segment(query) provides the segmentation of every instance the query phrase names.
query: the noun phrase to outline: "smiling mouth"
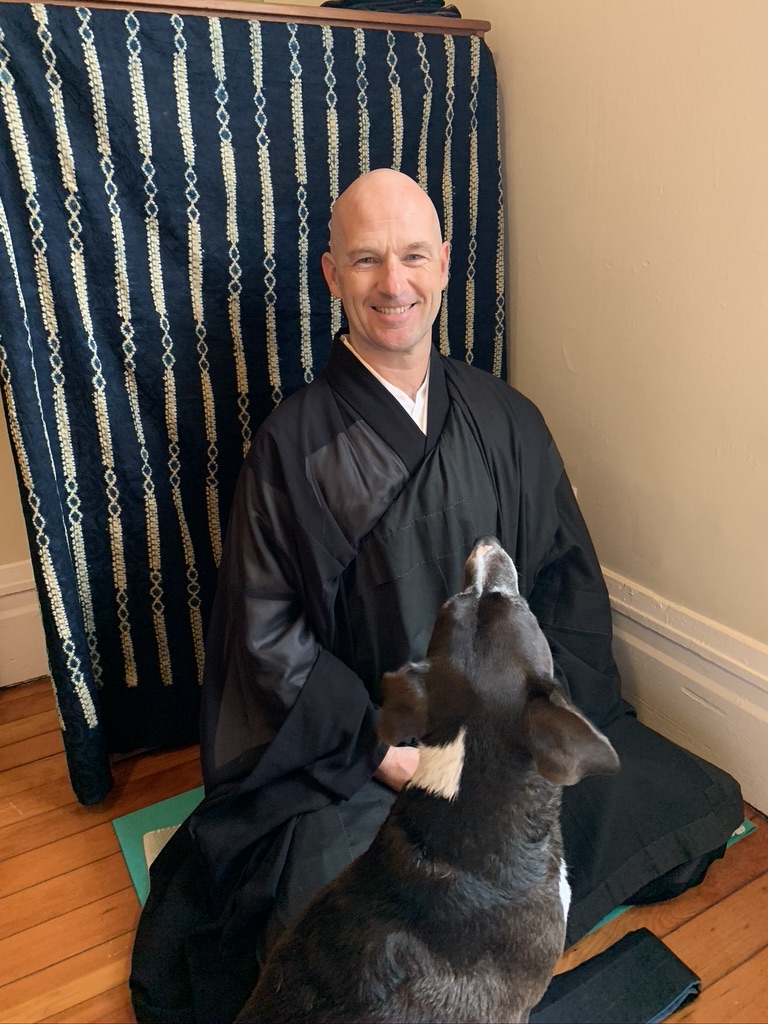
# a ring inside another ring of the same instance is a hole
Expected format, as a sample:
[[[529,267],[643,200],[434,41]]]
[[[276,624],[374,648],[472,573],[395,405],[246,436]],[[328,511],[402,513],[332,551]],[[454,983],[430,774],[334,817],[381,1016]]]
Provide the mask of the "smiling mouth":
[[[402,314],[410,310],[415,303],[411,303],[411,304],[395,307],[373,306],[372,308],[377,312],[387,315],[397,315]]]

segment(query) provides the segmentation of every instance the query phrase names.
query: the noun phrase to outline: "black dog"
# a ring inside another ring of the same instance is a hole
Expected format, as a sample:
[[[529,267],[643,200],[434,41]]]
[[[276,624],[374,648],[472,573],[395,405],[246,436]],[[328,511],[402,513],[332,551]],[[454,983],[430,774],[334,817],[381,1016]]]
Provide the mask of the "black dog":
[[[563,947],[570,890],[565,875],[559,817],[561,789],[590,774],[614,772],[620,767],[615,751],[562,694],[555,681],[549,645],[519,591],[514,564],[494,538],[479,540],[466,562],[465,590],[448,601],[439,612],[426,660],[385,676],[379,734],[390,745],[415,737],[420,745],[420,766],[408,787],[400,794],[372,846],[312,901],[274,947],[258,984],[237,1020],[241,1022],[483,1021],[524,1022],[543,995]]]

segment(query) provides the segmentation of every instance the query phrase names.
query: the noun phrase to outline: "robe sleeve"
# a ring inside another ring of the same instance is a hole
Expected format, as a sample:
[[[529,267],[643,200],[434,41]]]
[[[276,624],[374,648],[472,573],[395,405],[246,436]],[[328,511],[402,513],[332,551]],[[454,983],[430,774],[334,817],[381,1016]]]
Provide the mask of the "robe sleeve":
[[[557,675],[577,705],[596,725],[603,726],[631,708],[621,697],[620,677],[612,655],[612,622],[608,596],[598,559],[554,440],[539,410],[531,401],[501,381],[470,368],[456,367],[448,360],[447,369],[459,389],[469,420],[475,425],[478,443],[486,458],[497,493],[500,539],[516,562],[522,591],[551,645]]]
[[[622,699],[620,679],[612,654],[612,624],[609,599],[596,553],[562,462],[552,442],[550,457],[552,476],[544,496],[553,510],[553,535],[545,556],[537,566],[528,600],[550,644],[557,672],[577,706],[596,724],[603,726],[629,709]]]
[[[322,787],[330,798],[348,798],[370,778],[386,752],[375,733],[376,711],[360,678],[319,641],[305,594],[308,584],[302,578],[301,550],[309,544],[322,547],[307,529],[306,517],[293,508],[278,480],[262,470],[256,457],[249,457],[242,471],[230,518],[207,643],[203,698],[201,751],[206,792],[247,780],[248,789],[273,784],[289,776],[300,776],[310,788]],[[316,559],[332,577],[335,563],[326,554]]]

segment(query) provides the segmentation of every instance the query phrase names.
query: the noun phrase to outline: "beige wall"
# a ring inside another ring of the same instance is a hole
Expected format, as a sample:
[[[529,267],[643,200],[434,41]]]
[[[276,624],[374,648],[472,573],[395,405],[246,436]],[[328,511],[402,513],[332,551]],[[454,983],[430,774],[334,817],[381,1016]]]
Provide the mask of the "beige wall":
[[[27,543],[19,493],[12,457],[3,407],[0,400],[0,566],[21,561],[29,557],[29,549]]]
[[[664,597],[764,643],[768,642],[768,97],[768,4],[763,0],[647,0],[634,5],[615,0],[460,0],[464,16],[492,21],[487,41],[496,58],[503,99],[508,196],[510,316],[515,384],[541,406],[561,447],[604,566]]]

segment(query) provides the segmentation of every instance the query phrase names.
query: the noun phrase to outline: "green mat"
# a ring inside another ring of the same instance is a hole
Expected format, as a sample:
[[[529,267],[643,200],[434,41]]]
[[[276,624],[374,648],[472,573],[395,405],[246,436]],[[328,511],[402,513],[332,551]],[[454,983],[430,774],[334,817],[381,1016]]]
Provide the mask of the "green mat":
[[[145,902],[149,891],[149,878],[145,851],[144,836],[177,826],[184,821],[200,802],[204,794],[204,788],[200,787],[115,819],[112,823],[122,850],[131,878],[142,906]]]
[[[118,838],[133,883],[142,906],[145,902],[149,891],[149,879],[144,837],[165,830],[171,830],[185,820],[203,798],[204,790],[200,787],[116,819],[112,823]],[[755,831],[756,826],[746,818],[728,841],[729,846]],[[629,909],[629,906],[620,906],[604,917],[592,930],[592,932]],[[158,834],[154,845],[161,849],[165,835]]]

